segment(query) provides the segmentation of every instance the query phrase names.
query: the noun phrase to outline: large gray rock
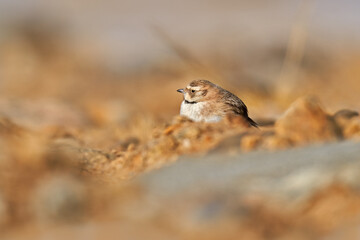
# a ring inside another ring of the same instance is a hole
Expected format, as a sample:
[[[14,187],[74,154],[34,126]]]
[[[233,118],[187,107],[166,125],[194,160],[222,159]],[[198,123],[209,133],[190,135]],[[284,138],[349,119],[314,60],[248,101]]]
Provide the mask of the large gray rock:
[[[360,144],[348,141],[288,150],[279,152],[256,152],[232,156],[226,155],[210,155],[198,158],[184,157],[172,165],[152,172],[134,181],[144,191],[143,195],[129,204],[133,210],[126,217],[135,221],[144,221],[151,224],[158,219],[166,219],[167,228],[174,229],[178,233],[186,233],[184,239],[195,239],[200,236],[207,236],[211,239],[235,239],[240,236],[245,239],[318,239],[322,237],[333,237],[337,234],[346,234],[345,227],[351,216],[358,216],[356,194],[352,195],[347,189],[359,189],[360,185]],[[136,215],[138,219],[131,219]]]
[[[184,157],[172,165],[150,173],[139,179],[140,184],[152,194],[158,196],[170,196],[183,195],[192,192],[204,192],[208,191],[212,192],[221,191],[244,192],[254,191],[272,194],[277,193],[287,196],[301,197],[306,195],[313,190],[331,183],[335,181],[353,185],[360,186],[360,174],[357,170],[360,165],[360,144],[352,141],[343,142],[299,148],[271,153],[266,151],[256,152],[245,154],[239,154],[234,156],[226,155],[211,155],[203,157]]]

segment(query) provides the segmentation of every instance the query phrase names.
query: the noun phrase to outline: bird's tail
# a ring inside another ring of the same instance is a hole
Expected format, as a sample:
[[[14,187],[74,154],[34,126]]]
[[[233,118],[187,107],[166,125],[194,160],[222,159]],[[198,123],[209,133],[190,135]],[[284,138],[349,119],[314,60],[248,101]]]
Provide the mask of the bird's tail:
[[[258,128],[259,127],[257,123],[249,117],[247,117],[247,119],[251,126]]]

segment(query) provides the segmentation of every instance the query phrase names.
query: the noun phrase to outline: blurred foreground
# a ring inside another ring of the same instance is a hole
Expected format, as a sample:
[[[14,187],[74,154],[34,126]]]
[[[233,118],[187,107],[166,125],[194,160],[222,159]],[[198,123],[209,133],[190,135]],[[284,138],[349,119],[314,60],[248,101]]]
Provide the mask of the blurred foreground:
[[[241,236],[247,239],[266,239],[273,238],[309,239],[322,237],[355,239],[359,237],[358,227],[360,213],[359,188],[360,178],[357,170],[359,163],[360,118],[356,111],[340,110],[335,114],[326,113],[316,98],[308,97],[299,99],[278,119],[259,129],[251,128],[240,117],[228,118],[218,124],[195,123],[181,117],[175,117],[171,123],[164,125],[137,119],[133,128],[123,129],[119,125],[83,128],[62,126],[38,128],[23,127],[7,118],[2,118],[0,124],[1,143],[0,208],[2,239],[76,238],[81,239],[101,239],[118,236],[128,239],[154,238],[159,239],[235,239]],[[186,157],[178,159],[179,155],[200,154],[197,158]],[[123,131],[130,137],[121,140]],[[170,167],[166,166],[175,161],[179,162]],[[294,150],[282,150],[294,147],[299,147]],[[104,147],[94,149],[91,145]],[[246,153],[257,149],[257,153]],[[305,146],[316,143],[312,148]]]

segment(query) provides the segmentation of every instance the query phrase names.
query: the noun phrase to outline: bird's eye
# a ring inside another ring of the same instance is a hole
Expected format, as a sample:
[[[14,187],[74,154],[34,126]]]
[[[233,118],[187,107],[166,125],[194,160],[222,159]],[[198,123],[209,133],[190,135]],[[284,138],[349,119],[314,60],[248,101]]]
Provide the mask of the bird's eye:
[[[196,90],[191,90],[192,93],[196,92],[194,91]]]

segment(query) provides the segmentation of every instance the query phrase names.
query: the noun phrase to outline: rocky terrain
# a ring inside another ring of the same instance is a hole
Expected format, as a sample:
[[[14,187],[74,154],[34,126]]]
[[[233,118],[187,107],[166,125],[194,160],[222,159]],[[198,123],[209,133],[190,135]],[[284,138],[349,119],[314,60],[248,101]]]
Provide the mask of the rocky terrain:
[[[352,45],[329,47],[337,38],[327,42],[328,37],[322,37],[319,45],[310,39],[306,46],[302,26],[295,25],[293,31],[277,34],[282,40],[274,42],[262,37],[258,44],[266,42],[261,48],[244,35],[242,28],[237,29],[242,37],[229,33],[229,39],[220,33],[205,35],[197,34],[197,45],[192,33],[185,35],[192,44],[188,45],[162,28],[153,27],[161,46],[132,43],[138,52],[124,51],[126,44],[113,40],[113,17],[101,19],[110,22],[109,29],[103,29],[105,23],[93,26],[96,31],[78,38],[88,17],[94,25],[99,20],[93,15],[80,14],[87,7],[80,4],[78,9],[71,5],[64,5],[61,13],[69,16],[65,23],[72,24],[69,9],[74,9],[77,22],[74,35],[49,20],[35,17],[16,22],[1,22],[6,28],[0,28],[0,240],[60,239],[305,239],[359,239],[360,209],[360,115],[360,55],[358,41],[354,40]],[[182,96],[175,91],[197,78],[209,79],[239,96],[248,106],[250,116],[260,124],[259,128],[252,128],[240,117],[228,117],[218,123],[196,123],[178,115]],[[110,33],[109,48],[117,60],[106,58],[90,36],[103,36]],[[138,27],[149,32],[135,21],[130,21],[127,30],[120,24],[126,17],[133,18],[132,14],[119,17],[119,29],[132,33]],[[221,12],[226,13],[230,10],[229,21],[238,26],[231,16],[242,17],[230,6],[221,6]],[[259,13],[265,22],[274,14],[267,3]],[[292,15],[282,8],[282,0],[276,4],[282,13],[277,21],[291,25],[282,15]],[[261,4],[249,2],[248,9],[244,8],[243,12],[256,11]],[[101,10],[93,1],[90,13],[107,12],[106,8]],[[274,30],[266,25],[266,31],[257,30],[267,36]],[[212,25],[205,21],[200,25],[193,26],[197,29]],[[158,54],[145,55],[147,47]],[[315,28],[308,33],[324,35]],[[347,39],[345,35],[336,34],[344,43]],[[109,16],[117,16],[119,11],[114,9]],[[137,6],[129,5],[129,10],[136,12]],[[212,5],[211,9],[217,10],[220,5]],[[191,14],[198,17],[196,7]],[[111,49],[117,44],[120,50]]]
[[[228,118],[219,123],[196,123],[179,116],[161,127],[154,128],[149,139],[129,138],[106,149],[93,148],[83,142],[87,135],[111,138],[114,133],[102,128],[82,132],[79,127],[69,130],[65,127],[39,129],[35,130],[15,123],[10,118],[2,118],[0,126],[1,140],[1,172],[0,219],[3,239],[37,239],[49,236],[53,239],[74,238],[85,238],[90,234],[96,239],[110,232],[125,238],[140,239],[146,237],[165,239],[213,239],[242,237],[248,239],[317,239],[323,237],[338,239],[352,233],[355,238],[360,235],[356,228],[360,214],[359,188],[360,180],[358,172],[359,163],[360,117],[356,111],[342,110],[332,114],[325,112],[319,101],[314,96],[297,99],[277,121],[259,121],[264,125],[258,129],[249,127],[241,117]],[[136,231],[141,226],[145,231]]]

